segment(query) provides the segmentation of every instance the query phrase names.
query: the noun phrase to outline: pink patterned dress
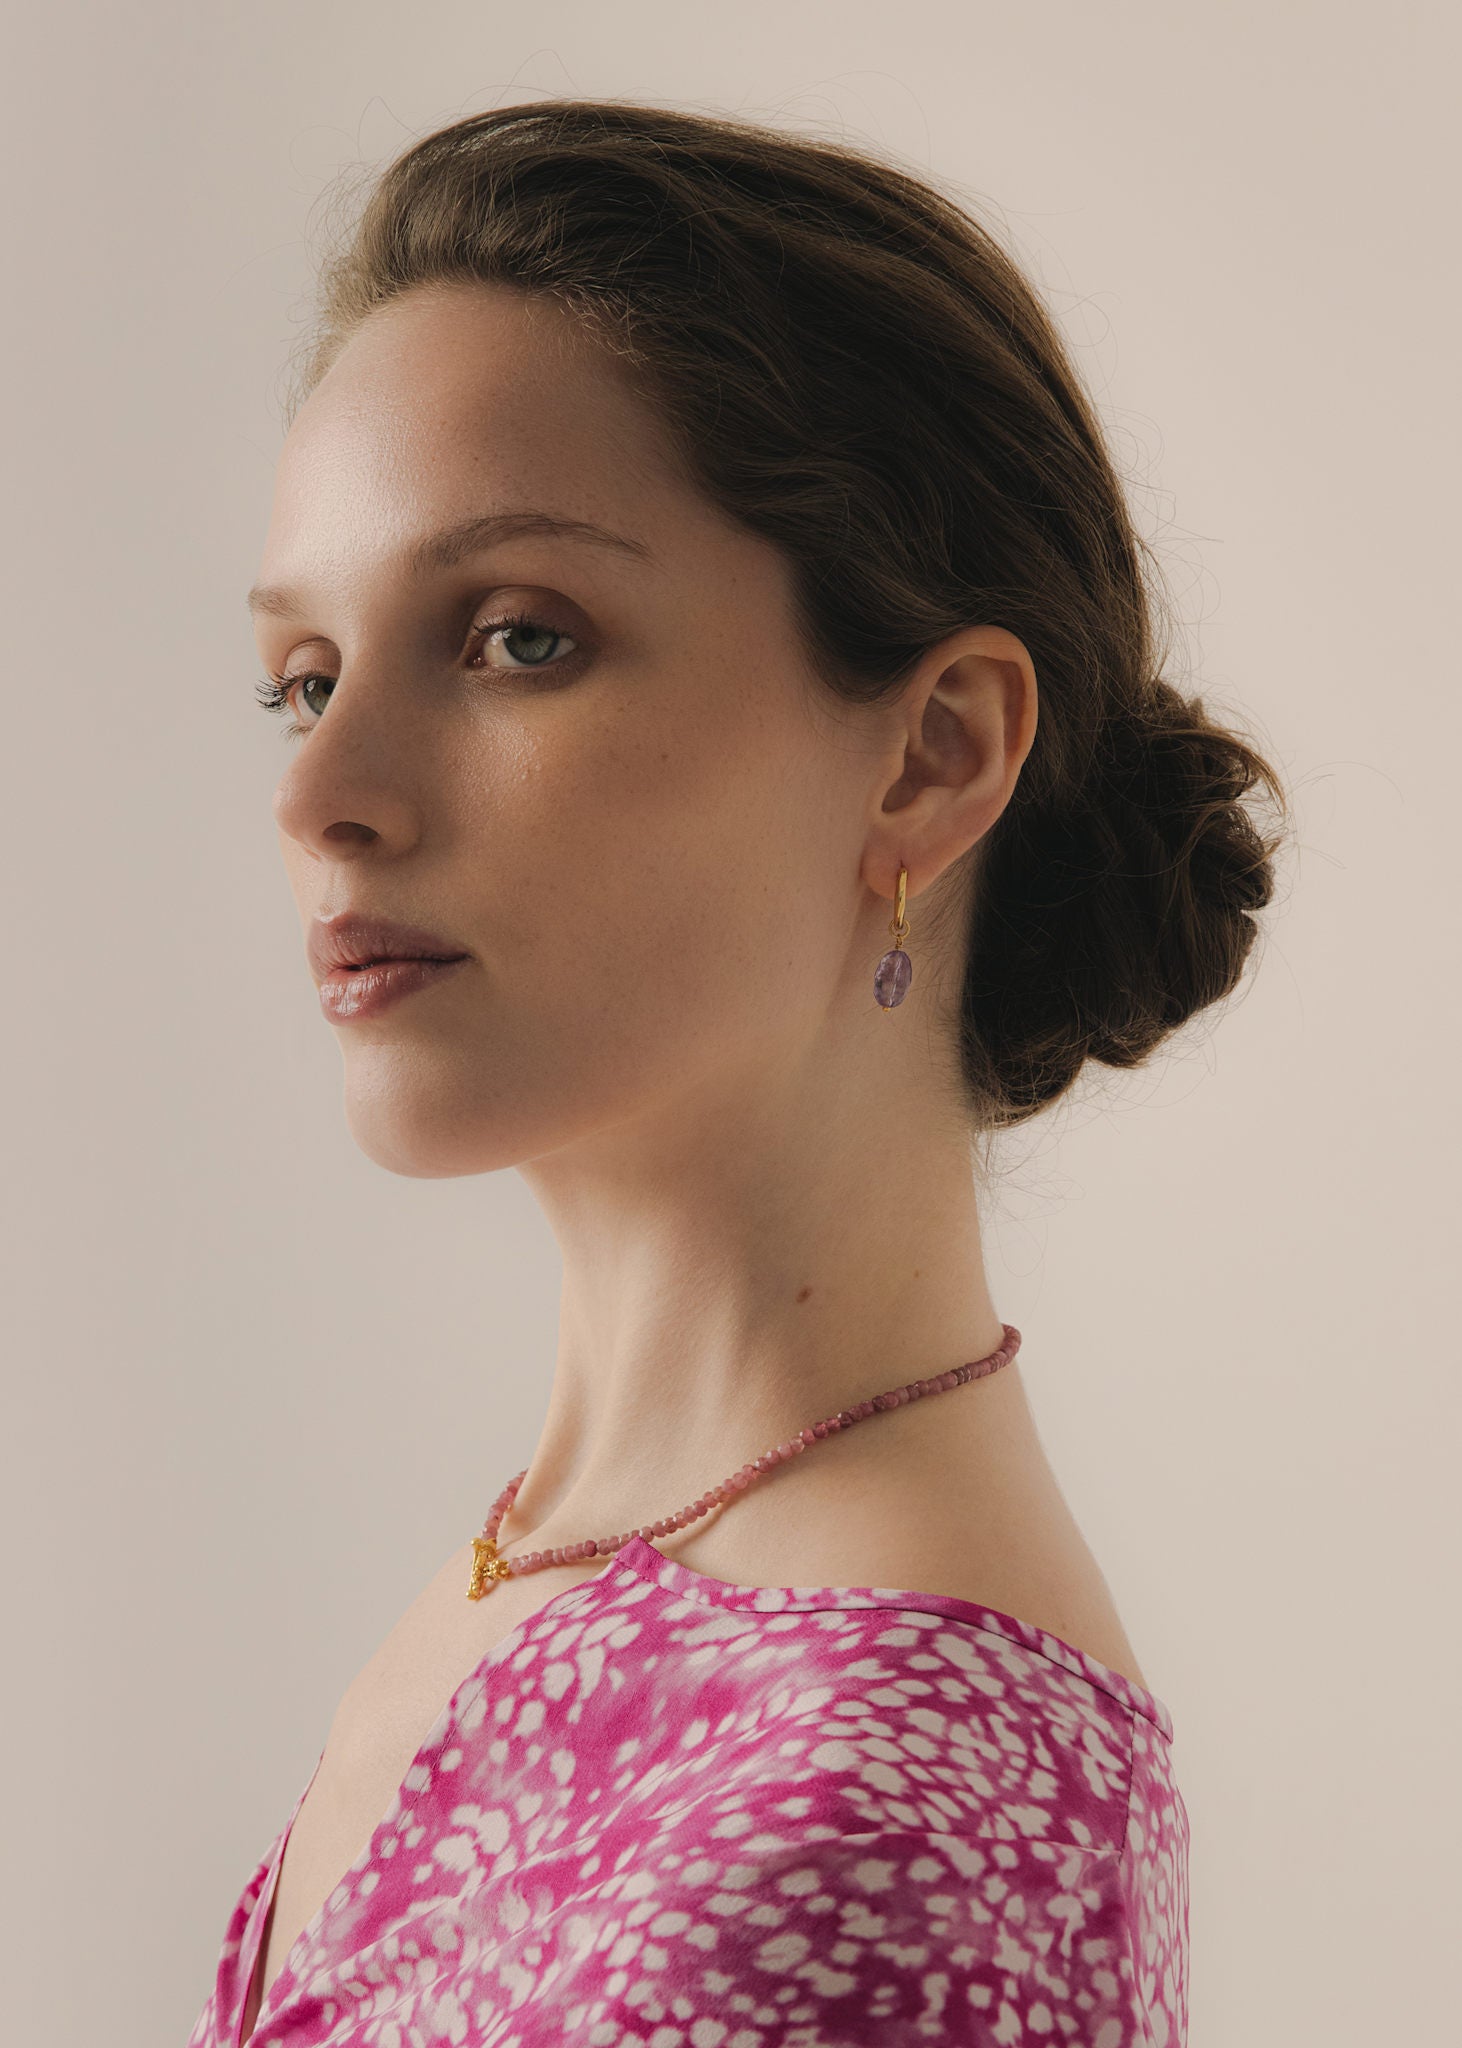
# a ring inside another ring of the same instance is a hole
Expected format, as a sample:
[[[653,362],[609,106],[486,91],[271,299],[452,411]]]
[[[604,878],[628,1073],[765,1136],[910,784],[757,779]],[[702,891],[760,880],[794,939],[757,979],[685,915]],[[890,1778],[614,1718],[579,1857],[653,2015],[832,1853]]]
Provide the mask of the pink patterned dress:
[[[753,1588],[707,1578],[633,1536],[594,1577],[564,1589],[491,1649],[442,1710],[370,1840],[289,1951],[249,2039],[262,2048],[742,2048],[1014,2048],[1181,2048],[1186,2038],[1189,1824],[1171,1766],[1172,1717],[1156,1696],[1034,1624],[951,1596],[874,1588]],[[187,2048],[239,2048],[242,2016],[285,1844],[308,1784],[232,1910],[214,1983]]]

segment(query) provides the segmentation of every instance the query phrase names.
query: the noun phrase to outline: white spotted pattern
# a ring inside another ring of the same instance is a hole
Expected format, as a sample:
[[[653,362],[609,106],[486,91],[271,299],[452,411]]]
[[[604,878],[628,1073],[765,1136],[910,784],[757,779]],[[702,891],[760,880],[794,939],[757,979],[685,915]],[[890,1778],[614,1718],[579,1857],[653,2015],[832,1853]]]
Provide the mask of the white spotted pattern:
[[[948,1596],[882,1589],[742,1587],[707,1578],[633,1537],[594,1578],[569,1587],[496,1645],[445,1706],[366,1847],[295,1943],[264,2000],[250,2041],[263,2048],[811,2048],[1183,2048],[1187,2031],[1188,1817],[1171,1768],[1172,1718],[1160,1699],[1030,1622]],[[238,2048],[243,2008],[285,1844],[308,1784],[232,1910],[213,1986],[187,2048]]]

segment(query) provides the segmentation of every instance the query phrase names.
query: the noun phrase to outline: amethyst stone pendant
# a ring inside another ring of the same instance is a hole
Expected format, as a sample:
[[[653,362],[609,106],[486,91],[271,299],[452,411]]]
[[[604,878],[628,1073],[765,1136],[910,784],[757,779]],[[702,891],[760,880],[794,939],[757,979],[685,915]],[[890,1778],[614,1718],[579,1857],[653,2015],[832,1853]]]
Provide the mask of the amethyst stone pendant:
[[[909,929],[905,917],[907,877],[907,868],[901,865],[897,884],[895,912],[889,926],[895,945],[881,958],[875,971],[874,986],[876,1000],[885,1011],[889,1011],[904,999],[912,980],[912,961],[902,945]]]
[[[885,1009],[891,1009],[903,1000],[910,986],[912,977],[912,961],[910,955],[897,945],[882,957],[875,972],[874,985],[876,1000]]]

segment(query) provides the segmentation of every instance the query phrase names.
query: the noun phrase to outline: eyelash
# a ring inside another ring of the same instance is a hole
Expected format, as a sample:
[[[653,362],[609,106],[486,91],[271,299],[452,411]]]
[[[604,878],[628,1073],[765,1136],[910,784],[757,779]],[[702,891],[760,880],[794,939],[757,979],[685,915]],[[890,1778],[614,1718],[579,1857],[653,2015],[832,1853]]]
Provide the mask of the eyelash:
[[[334,682],[334,678],[321,673],[305,672],[286,677],[270,673],[258,684],[258,702],[267,711],[284,714],[289,708],[291,694],[297,686],[312,681]],[[525,612],[506,612],[474,627],[474,631],[489,638],[496,632],[522,631],[534,636],[546,633],[559,640],[572,638]],[[318,717],[308,726],[291,717],[281,736],[290,741],[305,736],[319,723]],[[526,674],[555,664],[545,662],[524,664],[519,668],[498,672]]]

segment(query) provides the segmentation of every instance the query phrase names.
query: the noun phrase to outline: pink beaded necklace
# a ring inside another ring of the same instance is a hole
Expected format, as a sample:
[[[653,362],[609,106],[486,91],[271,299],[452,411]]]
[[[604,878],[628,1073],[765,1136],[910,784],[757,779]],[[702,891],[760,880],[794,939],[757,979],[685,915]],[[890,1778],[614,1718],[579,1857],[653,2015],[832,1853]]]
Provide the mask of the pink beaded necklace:
[[[1021,1344],[1021,1333],[1014,1326],[1003,1324],[1004,1342],[986,1357],[872,1397],[815,1424],[740,1468],[701,1498],[665,1519],[616,1536],[585,1540],[509,1559],[499,1554],[496,1539],[501,1522],[526,1475],[527,1467],[508,1483],[492,1507],[480,1536],[473,1538],[474,1559],[466,1597],[477,1601],[499,1580],[556,1565],[614,1554],[635,1536],[647,1541],[683,1528],[740,1493],[764,1473],[821,1440],[879,1411],[889,1410],[986,1376],[1012,1361]]]

